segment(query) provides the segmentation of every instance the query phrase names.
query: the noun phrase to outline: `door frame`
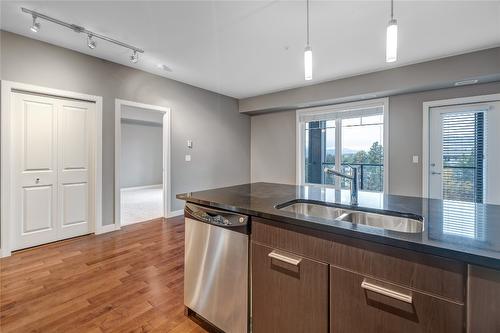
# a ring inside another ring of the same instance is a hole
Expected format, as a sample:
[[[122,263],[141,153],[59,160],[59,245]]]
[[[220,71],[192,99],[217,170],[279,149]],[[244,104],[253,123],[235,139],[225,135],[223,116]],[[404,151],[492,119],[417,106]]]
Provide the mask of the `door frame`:
[[[114,216],[116,229],[121,228],[121,188],[120,184],[121,166],[121,128],[122,106],[129,106],[144,109],[143,111],[164,112],[162,128],[163,136],[162,135],[163,163],[163,217],[168,218],[176,215],[175,212],[171,212],[171,136],[171,109],[168,107],[141,103],[120,99],[115,99],[115,139],[114,144],[115,148],[114,163],[115,168],[114,191]]]
[[[91,203],[90,215],[94,222],[91,226],[92,230],[95,234],[103,233],[111,230],[102,225],[102,97],[98,96],[34,85],[17,82],[2,80],[1,85],[1,173],[0,177],[1,181],[0,210],[0,226],[1,240],[0,257],[11,256],[11,245],[10,241],[14,228],[12,228],[12,204],[11,199],[13,172],[12,164],[13,160],[12,115],[13,111],[13,103],[12,92],[19,92],[46,95],[46,96],[60,98],[67,98],[95,103],[96,107],[95,111],[93,124],[89,130],[93,154],[91,162],[93,177],[90,178],[94,195],[94,199]]]
[[[422,144],[422,197],[427,198],[429,197],[429,172],[430,146],[429,148],[430,140],[430,128],[429,120],[431,108],[438,107],[442,107],[466,104],[482,103],[487,102],[496,102],[500,101],[500,94],[495,94],[481,95],[457,98],[424,102],[423,105],[423,121]]]

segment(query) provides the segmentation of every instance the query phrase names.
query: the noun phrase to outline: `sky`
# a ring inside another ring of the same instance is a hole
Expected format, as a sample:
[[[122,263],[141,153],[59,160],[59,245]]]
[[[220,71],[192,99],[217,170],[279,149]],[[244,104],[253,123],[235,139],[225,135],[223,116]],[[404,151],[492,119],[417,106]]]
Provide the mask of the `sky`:
[[[372,144],[377,141],[383,146],[383,125],[366,125],[364,126],[360,126],[344,127],[342,134],[343,148],[346,149],[357,151],[363,150],[368,151]],[[326,144],[328,150],[335,150],[335,135],[333,129],[327,129]]]

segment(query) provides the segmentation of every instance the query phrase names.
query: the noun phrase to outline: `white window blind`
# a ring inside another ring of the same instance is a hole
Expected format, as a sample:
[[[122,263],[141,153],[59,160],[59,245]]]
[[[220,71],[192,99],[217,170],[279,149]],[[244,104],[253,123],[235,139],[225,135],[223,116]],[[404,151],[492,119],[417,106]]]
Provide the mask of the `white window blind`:
[[[383,106],[376,106],[374,107],[367,107],[356,109],[341,111],[331,110],[325,109],[320,112],[304,113],[299,116],[299,121],[302,122],[325,121],[329,121],[333,120],[350,118],[361,117],[365,117],[383,114]]]
[[[477,111],[454,113],[442,113],[442,133],[443,183],[443,198],[447,200],[452,200],[482,203],[484,199],[485,152],[486,136],[485,130],[486,114],[485,110],[477,110]]]

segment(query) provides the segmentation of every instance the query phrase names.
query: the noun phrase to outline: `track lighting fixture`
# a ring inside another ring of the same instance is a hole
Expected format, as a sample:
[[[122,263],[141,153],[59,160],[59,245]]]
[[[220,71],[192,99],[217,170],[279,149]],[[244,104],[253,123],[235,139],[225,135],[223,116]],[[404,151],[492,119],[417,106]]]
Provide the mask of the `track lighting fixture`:
[[[35,33],[39,32],[40,28],[40,23],[36,22],[37,18],[38,17],[34,15],[32,16],[33,20],[32,25],[30,28],[31,31]]]
[[[138,58],[139,58],[138,54],[136,50],[135,49],[130,57],[130,61],[133,63],[137,63],[138,62]]]
[[[40,24],[36,21],[42,19],[54,23],[67,28],[77,33],[87,34],[87,46],[91,49],[95,49],[97,45],[95,39],[103,40],[108,42],[129,49],[134,53],[130,57],[130,61],[133,63],[137,63],[139,57],[139,53],[144,53],[144,50],[104,35],[99,34],[89,30],[81,26],[62,21],[60,20],[32,10],[22,7],[21,11],[28,14],[32,16],[33,20],[33,24],[30,28],[31,31],[36,32],[40,31]]]
[[[91,34],[89,34],[87,38],[87,46],[91,49],[95,49],[96,47],[96,42],[97,41],[93,40],[93,35]]]
[[[386,62],[396,62],[397,58],[398,31],[397,20],[395,19],[393,13],[393,0],[391,0],[391,18],[388,24],[386,34]]]

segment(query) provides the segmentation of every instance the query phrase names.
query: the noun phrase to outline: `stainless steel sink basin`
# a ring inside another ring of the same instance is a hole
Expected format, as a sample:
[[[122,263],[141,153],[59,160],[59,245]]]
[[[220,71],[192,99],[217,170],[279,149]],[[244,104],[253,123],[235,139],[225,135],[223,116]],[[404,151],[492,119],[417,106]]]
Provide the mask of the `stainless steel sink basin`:
[[[409,233],[421,233],[423,230],[423,222],[415,216],[417,218],[408,217],[408,214],[401,214],[401,216],[397,216],[354,210],[347,210],[342,208],[325,205],[318,203],[296,201],[292,201],[277,206],[276,208],[282,211],[290,212],[296,214],[332,220],[347,222],[354,224],[365,225],[378,228],[400,232]]]
[[[346,210],[339,208],[322,205],[317,204],[300,202],[296,202],[288,205],[282,206],[280,210],[302,215],[322,218],[329,219],[335,219],[337,218],[346,212]]]
[[[401,232],[410,233],[421,233],[423,230],[423,223],[417,219],[379,214],[357,211],[346,213],[340,216],[337,220],[358,224],[366,225],[379,228]]]

